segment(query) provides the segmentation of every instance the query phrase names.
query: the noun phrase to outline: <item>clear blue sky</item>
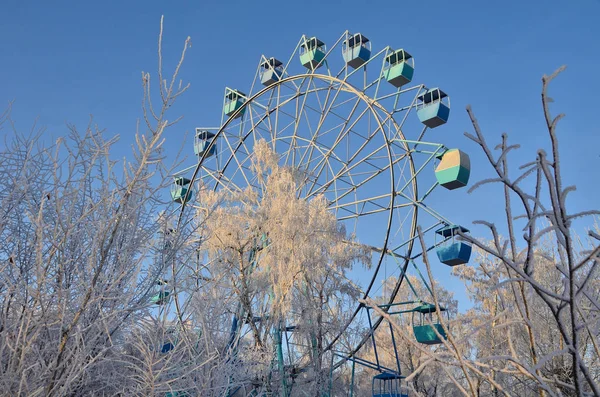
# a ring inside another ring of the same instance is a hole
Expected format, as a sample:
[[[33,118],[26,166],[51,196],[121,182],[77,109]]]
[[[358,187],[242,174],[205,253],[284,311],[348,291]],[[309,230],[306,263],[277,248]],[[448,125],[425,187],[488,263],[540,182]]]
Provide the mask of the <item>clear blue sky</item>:
[[[186,118],[168,135],[168,147],[175,153],[185,133],[198,125],[215,125],[219,123],[224,86],[249,88],[260,54],[288,57],[302,34],[315,35],[325,41],[334,41],[347,29],[367,35],[376,49],[389,46],[408,49],[416,60],[415,81],[443,88],[452,98],[450,122],[429,136],[450,147],[461,147],[471,155],[473,181],[492,175],[476,146],[462,135],[471,130],[464,107],[471,103],[490,141],[497,142],[501,132],[508,132],[511,141],[523,145],[515,161],[521,163],[533,159],[538,146],[548,147],[540,101],[541,76],[564,64],[569,67],[551,87],[555,110],[568,114],[560,129],[565,181],[579,185],[571,200],[572,209],[597,209],[600,190],[597,171],[600,160],[599,96],[600,0],[542,1],[354,1],[334,2],[308,0],[300,2],[200,1],[167,1],[36,2],[4,1],[2,9],[3,20],[0,26],[0,104],[15,100],[13,115],[19,128],[28,129],[35,118],[55,137],[65,132],[66,121],[84,128],[90,116],[111,135],[121,134],[123,155],[127,154],[140,113],[141,71],[156,72],[156,44],[160,15],[165,14],[165,58],[168,66],[174,64],[184,39],[189,35],[193,43],[181,77],[192,83],[191,90],[181,99],[176,110]],[[473,220],[496,217],[488,210],[494,206],[496,189],[487,189],[467,195],[465,190],[436,194],[429,203],[456,222],[469,226]]]

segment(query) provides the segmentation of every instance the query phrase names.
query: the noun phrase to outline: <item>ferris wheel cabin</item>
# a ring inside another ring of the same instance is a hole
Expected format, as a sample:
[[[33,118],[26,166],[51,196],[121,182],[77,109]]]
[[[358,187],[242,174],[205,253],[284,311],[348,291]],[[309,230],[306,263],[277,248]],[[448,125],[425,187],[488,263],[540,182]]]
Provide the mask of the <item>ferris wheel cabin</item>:
[[[450,266],[454,266],[468,263],[472,250],[471,244],[461,239],[458,232],[467,233],[470,231],[462,226],[454,225],[449,225],[437,230],[436,234],[445,238],[446,240],[438,245],[437,244],[436,251],[439,261]]]
[[[175,346],[177,343],[177,329],[172,326],[167,328],[166,333],[166,337],[164,342],[161,348],[161,354],[165,354],[171,351],[175,348]]]
[[[174,391],[170,392],[165,393],[165,397],[189,397],[189,395],[187,392],[183,391]]]
[[[307,69],[314,70],[322,66],[322,62],[325,57],[326,53],[326,48],[324,43],[314,36],[310,38],[305,40],[300,46],[300,60],[302,65]]]
[[[256,251],[260,251],[265,248],[272,243],[268,236],[268,233],[262,233],[260,237],[256,239],[255,249]]]
[[[275,83],[280,80],[283,75],[283,63],[275,58],[271,57],[261,64],[260,69],[260,77],[261,83],[265,86],[269,86]]]
[[[434,128],[444,124],[448,121],[450,109],[448,95],[438,88],[433,88],[422,94],[417,98],[419,102],[417,106],[417,114],[421,123],[430,128]]]
[[[172,342],[167,342],[165,343],[164,343],[161,349],[161,353],[164,354],[165,354],[169,352],[174,349],[175,346],[174,345]]]
[[[408,397],[408,389],[402,385],[403,376],[389,372],[384,372],[375,376],[372,381],[372,397]]]
[[[414,70],[414,61],[411,55],[402,49],[393,52],[385,57],[383,73],[386,80],[395,87],[399,88],[404,85],[412,81]]]
[[[362,66],[370,59],[371,51],[371,44],[368,38],[361,34],[357,33],[346,39],[342,45],[342,51],[343,57],[346,63],[353,68],[356,69]]]
[[[224,112],[227,117],[231,117],[236,111],[242,107],[246,100],[246,94],[240,91],[228,88],[226,90],[224,108]],[[234,118],[242,117],[245,112],[245,107],[240,112],[235,115]]]
[[[170,291],[161,291],[151,297],[150,302],[157,305],[162,305],[166,303],[170,295]]]
[[[213,139],[215,138],[215,134],[208,131],[202,130],[197,128],[195,137],[194,142],[194,153],[199,157],[203,156],[208,149],[208,153],[206,153],[206,157],[209,157],[215,154],[216,150],[216,143],[209,149],[208,148]]]
[[[468,184],[470,173],[470,160],[467,154],[457,149],[449,149],[441,155],[440,161],[435,170],[435,175],[439,184],[447,189],[451,190],[463,187]]]
[[[441,344],[443,339],[447,339],[447,336],[442,325],[440,323],[436,309],[434,304],[425,303],[413,309],[413,331],[417,342],[428,345]],[[415,313],[419,315],[419,321],[415,321],[414,317]],[[440,307],[440,312],[447,312],[447,308]]]
[[[174,201],[181,204],[187,203],[191,199],[193,195],[193,191],[190,191],[189,186],[192,180],[182,177],[176,177],[172,186],[171,190],[171,194]]]

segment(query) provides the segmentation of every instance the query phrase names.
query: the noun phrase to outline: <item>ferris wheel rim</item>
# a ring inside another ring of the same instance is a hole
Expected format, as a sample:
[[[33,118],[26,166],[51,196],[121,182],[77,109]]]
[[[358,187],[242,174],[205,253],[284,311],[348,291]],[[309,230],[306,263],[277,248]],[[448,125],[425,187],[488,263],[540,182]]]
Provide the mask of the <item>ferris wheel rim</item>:
[[[415,176],[416,172],[411,152],[406,143],[403,131],[389,111],[376,100],[372,99],[363,92],[357,89],[346,81],[335,76],[315,73],[305,73],[285,77],[271,85],[263,88],[248,98],[239,109],[234,112],[217,131],[214,138],[207,147],[205,152],[199,159],[192,176],[190,184],[194,183],[205,159],[219,137],[224,134],[229,124],[234,122],[236,116],[243,112],[254,102],[266,93],[281,85],[297,80],[312,79],[317,78],[325,81],[334,82],[344,86],[346,91],[355,95],[366,104],[376,119],[379,126],[378,130],[384,136],[388,154],[391,161],[390,150],[390,142],[384,132],[383,123],[389,120],[393,123],[395,132],[399,135],[401,143],[406,151],[411,175]],[[390,174],[392,190],[390,194],[392,202],[390,209],[390,218],[387,226],[389,230],[393,216],[393,203],[395,196],[394,166],[390,166]],[[415,235],[418,207],[415,206],[410,235],[412,239]],[[414,191],[413,196],[418,198],[418,188],[416,178],[412,177],[410,183]],[[177,227],[179,227],[186,207],[185,199],[181,206]],[[383,122],[379,119],[378,113],[374,111],[373,106],[387,115],[387,119]],[[239,148],[239,145],[229,158],[228,162],[222,166],[222,170],[225,170]],[[377,273],[377,269],[371,283],[365,292],[363,298],[367,298]],[[243,142],[255,131],[255,126],[239,141]],[[411,252],[415,241],[411,239],[407,252]],[[378,263],[379,267],[386,252],[382,252]],[[389,235],[388,231],[383,249],[386,249]],[[271,113],[281,106],[281,104],[268,111]],[[223,177],[222,173],[217,176],[219,180]],[[303,92],[296,95],[305,95]]]
[[[386,137],[383,125],[388,121],[392,123],[395,135],[407,153],[406,157],[409,164],[409,171],[412,177],[410,183],[413,189],[414,201],[418,196],[418,185],[415,177],[416,171],[411,151],[407,144],[401,127],[390,112],[378,101],[372,98],[340,77],[311,72],[288,76],[260,90],[248,97],[241,107],[236,110],[220,127],[202,155],[198,157],[198,162],[190,179],[190,185],[195,183],[203,164],[212,148],[230,125],[235,122],[237,116],[242,113],[261,97],[271,91],[280,86],[293,81],[316,78],[331,83],[340,84],[346,92],[354,95],[366,105],[378,124],[378,133],[383,135],[389,160],[392,164],[392,155],[390,151],[391,140]],[[368,287],[362,295],[363,299],[368,298],[379,273],[383,260],[386,256],[394,214],[394,203],[396,195],[395,178],[395,167],[390,164],[390,184],[391,188],[390,197],[391,202],[382,253],[380,253]],[[401,273],[388,299],[390,303],[394,300],[404,280],[414,242],[417,229],[418,206],[414,206],[411,219],[409,243],[406,250],[407,254],[404,260]],[[354,321],[364,306],[359,303],[355,308],[354,312],[340,331],[328,344],[324,351],[331,351],[334,345]],[[366,334],[363,339],[348,353],[347,357],[351,356],[362,348],[369,338]],[[181,226],[186,205],[186,200],[182,201],[176,228]],[[255,132],[255,125],[239,141],[243,142]],[[373,323],[373,331],[379,327],[384,318],[380,317]],[[231,165],[226,163],[217,177],[219,181],[223,176],[223,171]],[[342,359],[333,365],[336,369],[348,359]],[[376,110],[384,113],[386,120],[382,121]],[[283,105],[279,104],[267,113],[271,113]],[[240,145],[231,154],[229,161],[233,158]],[[295,94],[298,96],[307,95],[307,91]],[[174,289],[174,299],[178,301],[178,295]]]

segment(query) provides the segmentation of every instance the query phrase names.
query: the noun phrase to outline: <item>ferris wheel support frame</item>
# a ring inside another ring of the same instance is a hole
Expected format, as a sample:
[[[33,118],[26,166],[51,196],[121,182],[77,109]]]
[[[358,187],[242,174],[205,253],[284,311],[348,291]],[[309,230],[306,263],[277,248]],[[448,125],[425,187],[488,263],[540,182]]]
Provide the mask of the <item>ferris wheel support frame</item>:
[[[239,123],[240,133],[238,143],[233,145],[225,138],[231,154],[229,158],[221,159],[217,156],[217,164],[223,160],[220,173],[209,173],[207,177],[215,180],[215,189],[225,176],[223,171],[232,166],[242,168],[235,154],[266,119],[271,127],[271,114],[275,112],[275,129],[277,130],[279,111],[284,105],[304,96],[302,106],[303,110],[309,94],[327,89],[324,103],[328,105],[326,109],[321,108],[321,117],[313,133],[313,141],[320,132],[326,115],[335,114],[332,108],[341,92],[347,92],[357,97],[357,103],[346,120],[346,124],[330,149],[325,153],[321,153],[322,157],[317,165],[319,169],[306,197],[310,197],[328,189],[343,172],[347,172],[358,165],[348,166],[355,158],[348,159],[344,164],[344,168],[324,184],[314,190],[319,179],[336,147],[344,138],[343,134],[359,103],[367,105],[362,114],[370,113],[378,125],[372,131],[362,147],[376,134],[381,133],[385,143],[372,153],[377,153],[385,147],[390,164],[380,170],[379,173],[386,171],[390,174],[390,203],[388,207],[348,216],[341,219],[349,219],[380,212],[389,211],[386,236],[382,247],[370,247],[372,251],[380,254],[370,282],[363,294],[363,299],[368,298],[379,273],[385,256],[391,256],[404,262],[399,268],[400,274],[388,299],[390,304],[394,301],[406,276],[406,272],[411,261],[424,253],[411,256],[416,238],[418,213],[420,209],[437,219],[437,223],[427,228],[426,232],[442,224],[450,224],[448,220],[424,204],[423,200],[434,190],[438,183],[429,188],[423,197],[419,198],[416,176],[446,148],[442,145],[420,141],[429,127],[423,128],[417,140],[406,140],[401,128],[412,109],[416,107],[418,95],[426,86],[422,84],[406,88],[400,88],[394,93],[378,96],[381,81],[383,80],[384,64],[378,77],[370,84],[366,84],[366,66],[381,55],[390,53],[391,47],[386,47],[365,62],[364,67],[357,68],[349,73],[347,64],[336,76],[331,74],[327,60],[333,50],[350,32],[346,31],[326,53],[322,60],[308,72],[285,77],[249,96],[243,95],[244,103],[225,120],[222,115],[221,127],[209,129],[217,131],[214,137],[198,159],[198,164],[183,171],[193,170],[191,181],[192,187],[196,182],[200,171],[220,137],[225,136],[225,132],[248,109],[250,127],[244,135],[244,121]],[[384,318],[380,316],[373,324],[369,314],[370,333],[364,336],[351,351],[344,354],[333,349],[335,344],[365,306],[361,302],[338,334],[329,343],[324,350],[332,353],[331,372],[347,361],[356,359],[355,355],[373,335],[374,330],[379,327]],[[393,249],[388,247],[394,211],[404,206],[413,206],[409,239]],[[400,189],[395,186],[395,164],[406,159],[409,165],[411,177]],[[359,73],[360,68],[364,72],[365,86],[362,91],[347,82],[348,77]],[[188,199],[191,195],[191,189],[185,192],[177,219],[177,228],[181,228]],[[397,108],[400,95],[415,90],[417,93],[408,106]],[[430,155],[429,159],[416,170],[412,157],[414,153],[425,153]],[[279,100],[282,86],[295,88],[297,94],[281,102]],[[177,283],[173,282],[173,296],[179,320],[183,321],[178,300]],[[278,99],[274,108],[260,103],[257,99],[270,92],[269,105],[274,97]],[[407,152],[400,158],[392,159],[391,145],[396,145]],[[336,209],[352,205],[356,205],[375,199],[371,198],[330,207]],[[379,101],[395,97],[391,111],[387,110]],[[291,136],[295,139],[305,139],[297,136],[299,121],[296,109],[296,122]],[[266,112],[255,120],[252,112],[254,105]],[[387,122],[391,124],[394,132],[393,136],[387,137],[384,126]],[[418,145],[430,145],[436,147],[432,151],[416,150]],[[393,116],[400,111],[406,111],[399,125]],[[314,83],[315,79],[329,83],[326,88],[318,88]],[[328,74],[315,73],[321,65],[327,65]],[[375,95],[371,98],[364,92],[375,85]],[[294,54],[307,39],[304,34],[295,48]],[[408,202],[395,206],[396,197],[401,197]],[[412,197],[403,192],[409,185],[413,188]],[[285,76],[293,58],[291,56],[283,70]],[[173,278],[179,272],[173,260],[172,266]],[[308,142],[311,151],[308,155],[311,160],[315,146]],[[343,358],[333,365],[333,355]],[[397,252],[406,246],[404,256]],[[246,184],[251,184],[242,170]],[[375,198],[381,199],[389,196],[384,194]],[[391,306],[387,306],[381,310],[387,312]],[[274,149],[278,138],[273,138]],[[333,100],[329,101],[330,96],[334,90]],[[427,248],[423,247],[423,251],[428,251],[434,247]],[[252,91],[257,80],[255,75]],[[366,184],[369,178],[359,183]],[[314,89],[308,89],[313,82]],[[306,83],[306,91],[301,90]],[[342,197],[350,193],[348,190]],[[308,150],[302,156],[307,156]],[[358,122],[362,115],[354,122]],[[360,153],[362,146],[356,153]],[[280,346],[282,340],[280,333]]]

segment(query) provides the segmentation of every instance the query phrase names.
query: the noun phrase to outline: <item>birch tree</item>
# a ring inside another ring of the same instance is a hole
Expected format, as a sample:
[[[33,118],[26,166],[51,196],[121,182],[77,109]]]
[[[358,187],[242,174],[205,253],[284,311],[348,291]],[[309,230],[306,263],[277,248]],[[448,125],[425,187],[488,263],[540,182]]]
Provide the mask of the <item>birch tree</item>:
[[[357,245],[350,243],[353,239],[337,221],[334,215],[329,211],[324,196],[309,200],[298,197],[302,176],[298,170],[278,165],[278,157],[264,140],[255,143],[252,161],[252,170],[257,184],[240,192],[205,192],[200,200],[202,204],[199,215],[203,220],[203,246],[207,251],[208,261],[212,264],[211,273],[218,276],[226,292],[223,297],[224,307],[229,307],[232,315],[244,321],[247,338],[240,327],[236,341],[229,344],[229,350],[235,350],[236,363],[247,370],[243,371],[245,379],[253,379],[265,390],[283,392],[280,386],[293,389],[293,385],[279,386],[282,374],[269,378],[272,371],[269,365],[277,347],[272,334],[293,326],[296,344],[293,361],[310,370],[294,380],[302,391],[314,394],[325,388],[328,375],[324,353],[328,342],[342,327],[351,313],[349,307],[357,300],[358,291],[345,275],[355,263],[367,263],[367,253]],[[300,368],[286,367],[286,377],[293,378],[289,375]]]

